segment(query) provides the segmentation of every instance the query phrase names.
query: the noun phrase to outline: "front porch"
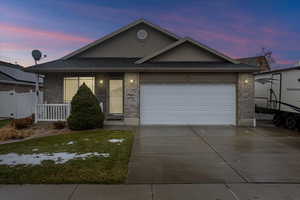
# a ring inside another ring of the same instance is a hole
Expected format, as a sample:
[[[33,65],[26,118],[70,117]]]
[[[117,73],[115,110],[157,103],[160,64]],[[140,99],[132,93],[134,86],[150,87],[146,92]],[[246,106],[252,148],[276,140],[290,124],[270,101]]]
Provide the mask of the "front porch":
[[[37,121],[54,121],[59,120],[63,121],[67,119],[68,115],[66,115],[67,111],[67,106],[76,92],[79,86],[85,82],[95,95],[101,104],[102,110],[105,114],[106,119],[105,124],[110,125],[139,125],[139,73],[47,73],[45,76],[45,96],[43,104],[38,106],[43,108],[44,109],[36,109]],[[62,105],[65,105],[65,110],[61,110]],[[46,109],[42,107],[46,107],[49,109]]]

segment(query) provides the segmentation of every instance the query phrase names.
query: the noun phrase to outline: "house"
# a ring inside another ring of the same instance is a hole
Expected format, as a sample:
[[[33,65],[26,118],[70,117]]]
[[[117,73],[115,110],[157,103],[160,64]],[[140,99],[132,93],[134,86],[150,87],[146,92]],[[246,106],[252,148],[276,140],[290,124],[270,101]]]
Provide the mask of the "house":
[[[24,68],[22,66],[5,62],[4,61],[0,61],[0,91],[11,91],[13,90],[18,93],[23,93],[33,91],[35,90],[36,74],[23,71]],[[43,82],[43,78],[40,78],[40,86],[42,86]]]
[[[57,60],[29,67],[27,71],[33,72],[45,75],[44,92],[44,102],[52,104],[70,102],[80,85],[86,83],[102,103],[107,120],[112,120],[131,125],[160,124],[207,124],[244,125],[249,126],[254,124],[254,83],[253,72],[258,71],[260,67],[243,64],[221,53],[190,38],[182,38],[148,21],[142,19],[136,21]]]
[[[256,56],[254,57],[249,57],[241,58],[237,59],[239,62],[251,65],[258,66],[260,67],[260,72],[266,72],[271,70],[269,69],[271,69],[268,61],[265,56]]]

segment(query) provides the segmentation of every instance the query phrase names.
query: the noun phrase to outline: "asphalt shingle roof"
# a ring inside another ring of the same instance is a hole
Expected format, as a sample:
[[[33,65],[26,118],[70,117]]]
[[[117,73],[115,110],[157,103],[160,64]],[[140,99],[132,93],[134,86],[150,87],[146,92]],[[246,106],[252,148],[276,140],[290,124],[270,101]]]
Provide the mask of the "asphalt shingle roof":
[[[36,79],[36,75],[33,73],[31,73],[23,71],[24,67],[23,69],[21,66],[3,62],[1,60],[0,65],[0,73],[1,73],[9,77],[15,81],[20,82],[35,83]],[[44,82],[43,81],[42,77],[41,79],[40,77],[40,83]]]
[[[65,60],[61,59],[45,63],[32,66],[26,69],[26,71],[37,72],[41,73],[45,72],[90,72],[113,71],[173,71],[196,71],[205,69],[206,70],[243,71],[256,71],[259,69],[257,66],[253,66],[245,64],[235,64],[224,62],[148,62],[140,64],[135,64],[135,61],[141,58],[78,58],[74,59],[69,59]]]

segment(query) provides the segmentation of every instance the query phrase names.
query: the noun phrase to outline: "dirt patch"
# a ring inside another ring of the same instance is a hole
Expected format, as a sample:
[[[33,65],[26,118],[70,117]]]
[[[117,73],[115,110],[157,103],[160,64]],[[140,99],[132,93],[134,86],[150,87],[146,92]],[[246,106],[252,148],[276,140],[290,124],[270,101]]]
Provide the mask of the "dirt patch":
[[[8,125],[0,129],[0,141],[3,141],[13,139],[22,139],[30,136],[34,133],[32,131],[28,129],[18,130],[13,127],[14,126]]]
[[[55,129],[52,123],[40,123],[38,124],[34,124],[26,129],[22,129],[18,130],[16,129],[10,124],[2,128],[0,128],[0,144],[13,142],[20,141],[37,137],[41,137],[53,135],[64,134],[74,132],[67,128],[61,129]]]

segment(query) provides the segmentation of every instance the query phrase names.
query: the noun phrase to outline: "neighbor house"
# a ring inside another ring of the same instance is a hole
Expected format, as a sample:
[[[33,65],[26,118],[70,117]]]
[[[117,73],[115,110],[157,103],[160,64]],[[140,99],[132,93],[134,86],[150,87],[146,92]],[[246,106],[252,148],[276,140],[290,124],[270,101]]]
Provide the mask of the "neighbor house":
[[[24,93],[26,92],[35,91],[36,74],[32,73],[25,72],[23,67],[19,65],[15,64],[7,63],[9,62],[0,61],[0,91],[11,91],[13,90],[18,93]],[[40,79],[40,86],[41,88],[43,84],[43,80],[41,77]]]
[[[121,123],[134,125],[157,124],[193,124],[244,125],[251,126],[254,122],[254,91],[253,72],[258,71],[260,67],[244,64],[190,38],[182,38],[160,27],[142,19],[136,21],[57,60],[29,67],[28,71],[45,75],[44,92],[44,102],[49,104],[64,103],[69,103],[80,85],[85,82],[102,104],[107,120],[113,120]]]
[[[256,56],[252,57],[248,57],[242,58],[237,59],[239,62],[251,65],[257,66],[261,69],[258,71],[263,72],[271,71],[269,70],[271,69],[268,61],[265,56]]]

